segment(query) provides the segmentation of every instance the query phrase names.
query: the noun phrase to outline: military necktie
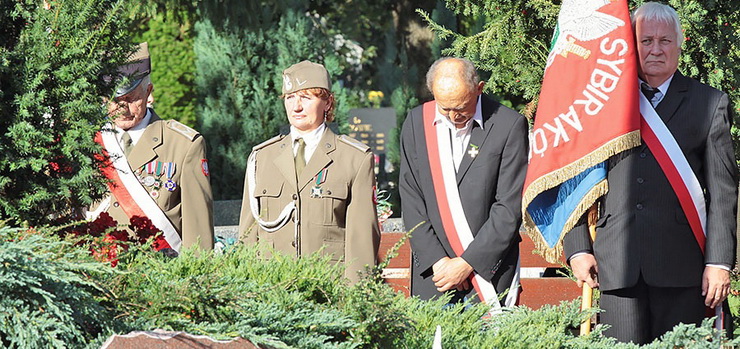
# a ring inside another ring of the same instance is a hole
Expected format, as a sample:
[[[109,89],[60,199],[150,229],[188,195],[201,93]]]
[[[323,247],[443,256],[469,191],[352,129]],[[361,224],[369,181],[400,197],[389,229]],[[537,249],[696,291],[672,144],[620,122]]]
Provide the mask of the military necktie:
[[[659,89],[651,87],[651,86],[646,83],[642,82],[644,83],[641,83],[641,88],[642,92],[651,103],[652,106],[655,107],[662,97],[662,94]]]
[[[123,131],[123,135],[122,136],[121,141],[125,155],[128,156],[131,151],[133,147],[133,142],[130,135],[127,131]]]
[[[306,163],[305,156],[305,142],[303,138],[298,138],[296,141],[298,144],[297,152],[294,158],[296,171],[296,178],[300,177],[300,175],[305,167]]]

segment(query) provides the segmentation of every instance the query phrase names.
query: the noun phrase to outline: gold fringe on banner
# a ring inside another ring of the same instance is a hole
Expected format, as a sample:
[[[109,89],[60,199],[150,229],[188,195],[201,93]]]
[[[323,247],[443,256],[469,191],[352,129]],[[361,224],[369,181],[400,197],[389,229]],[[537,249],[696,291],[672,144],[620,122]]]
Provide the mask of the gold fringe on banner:
[[[542,235],[527,212],[527,208],[537,195],[547,190],[551,189],[572,178],[589,168],[606,160],[612,156],[628,149],[641,145],[641,137],[639,129],[613,139],[590,153],[568,165],[544,175],[531,183],[524,193],[522,202],[523,224],[528,234],[532,239],[537,250],[542,253],[545,259],[550,262],[556,263],[562,251],[562,240],[565,234],[572,229],[586,210],[609,190],[605,180],[599,183],[587,193],[568,219],[554,247],[550,248],[544,240]]]
[[[562,251],[562,241],[566,233],[575,227],[584,212],[586,212],[599,198],[608,192],[608,184],[606,180],[602,180],[587,193],[575,208],[566,221],[557,242],[554,247],[549,247],[541,233],[534,223],[529,215],[525,215],[525,225],[529,225],[526,231],[534,243],[536,250],[541,253],[545,260],[551,263],[557,264]]]

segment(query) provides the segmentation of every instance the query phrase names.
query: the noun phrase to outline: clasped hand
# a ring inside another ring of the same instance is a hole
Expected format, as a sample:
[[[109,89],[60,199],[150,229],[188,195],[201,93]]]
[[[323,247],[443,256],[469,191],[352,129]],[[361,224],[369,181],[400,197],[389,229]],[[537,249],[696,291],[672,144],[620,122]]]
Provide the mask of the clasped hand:
[[[436,262],[432,267],[433,273],[433,280],[439,292],[445,292],[452,289],[462,291],[470,289],[470,284],[468,280],[469,276],[473,272],[473,268],[462,258],[458,257],[453,258],[445,257]]]

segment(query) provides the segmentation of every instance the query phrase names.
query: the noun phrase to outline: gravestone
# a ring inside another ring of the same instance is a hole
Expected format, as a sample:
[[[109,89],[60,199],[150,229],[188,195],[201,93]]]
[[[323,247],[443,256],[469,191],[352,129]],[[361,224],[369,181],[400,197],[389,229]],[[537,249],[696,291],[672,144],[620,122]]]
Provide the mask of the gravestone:
[[[348,122],[350,129],[349,136],[362,142],[370,147],[376,158],[376,169],[375,171],[379,187],[386,190],[385,185],[387,181],[386,174],[393,171],[391,163],[386,161],[386,156],[387,146],[391,140],[390,133],[396,126],[396,114],[394,108],[359,108],[349,110]]]

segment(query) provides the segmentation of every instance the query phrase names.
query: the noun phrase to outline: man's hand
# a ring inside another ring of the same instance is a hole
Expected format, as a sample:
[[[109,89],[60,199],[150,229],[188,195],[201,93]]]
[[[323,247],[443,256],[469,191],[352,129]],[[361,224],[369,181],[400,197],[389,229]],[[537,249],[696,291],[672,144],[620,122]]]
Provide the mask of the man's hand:
[[[458,290],[465,290],[471,288],[467,280],[469,276],[473,271],[473,268],[463,259],[459,257],[452,258],[444,257],[434,264],[432,267],[434,275],[432,279],[435,283],[439,292],[444,292],[454,288]]]
[[[730,288],[730,272],[721,268],[706,266],[704,270],[702,281],[702,296],[705,296],[705,305],[708,307],[714,308],[722,303],[728,296]]]
[[[593,254],[583,254],[575,257],[570,260],[570,264],[577,282],[579,288],[582,287],[584,282],[592,288],[597,288],[599,285],[597,281],[598,269],[597,263]]]

